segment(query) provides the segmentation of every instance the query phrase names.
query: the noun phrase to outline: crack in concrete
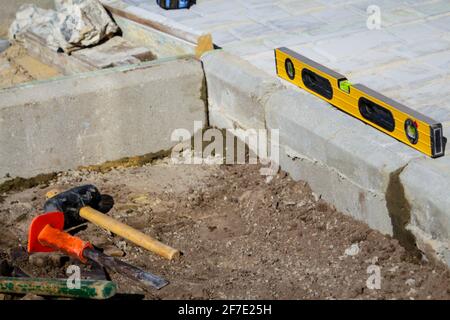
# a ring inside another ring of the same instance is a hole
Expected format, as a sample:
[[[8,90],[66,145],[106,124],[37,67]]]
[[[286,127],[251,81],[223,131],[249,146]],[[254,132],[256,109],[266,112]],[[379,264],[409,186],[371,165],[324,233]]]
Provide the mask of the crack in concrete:
[[[210,127],[210,123],[209,104],[208,87],[206,74],[203,62],[201,62],[202,69],[203,73],[203,77],[202,84],[200,91],[200,98],[204,103],[205,108],[206,120],[205,128],[209,128]]]
[[[419,259],[421,258],[422,254],[418,248],[416,243],[416,239],[412,232],[407,227],[411,219],[411,207],[405,195],[404,187],[400,180],[400,176],[403,171],[408,165],[408,164],[391,173],[385,197],[388,211],[391,221],[393,229],[393,235],[405,249],[411,253],[414,258]]]
[[[340,179],[345,180],[352,184],[360,189],[364,190],[368,193],[375,196],[381,195],[376,190],[368,188],[358,183],[352,179],[345,175],[337,169],[317,159],[313,159],[297,152],[289,147],[285,145],[283,145],[286,154],[288,158],[292,159],[294,161],[301,161],[306,160],[314,165],[318,165],[336,174]]]

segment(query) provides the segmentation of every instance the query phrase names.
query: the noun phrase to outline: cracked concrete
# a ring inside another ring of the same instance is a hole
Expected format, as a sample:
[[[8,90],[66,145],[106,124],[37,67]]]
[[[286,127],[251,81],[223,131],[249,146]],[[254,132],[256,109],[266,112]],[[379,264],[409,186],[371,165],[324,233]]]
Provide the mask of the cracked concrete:
[[[400,175],[406,167],[407,165],[390,174],[389,184],[386,193],[386,203],[391,220],[393,229],[393,237],[400,241],[398,242],[418,258],[422,257],[416,245],[416,240],[412,232],[407,228],[411,219],[411,207],[405,195],[404,187],[401,182]]]

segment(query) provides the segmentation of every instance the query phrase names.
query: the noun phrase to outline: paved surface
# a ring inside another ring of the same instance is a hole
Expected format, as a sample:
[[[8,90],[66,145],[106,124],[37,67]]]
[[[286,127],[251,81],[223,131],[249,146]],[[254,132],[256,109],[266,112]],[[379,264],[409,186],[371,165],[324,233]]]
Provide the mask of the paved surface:
[[[198,0],[196,5],[189,10],[178,10],[166,11],[158,7],[154,0],[122,0],[130,5],[163,15],[198,31],[211,32],[215,43],[231,53],[241,56],[268,73],[275,74],[273,55],[273,49],[280,46],[287,46],[346,75],[354,83],[360,82],[391,97],[444,123],[445,127],[450,127],[450,104],[447,98],[450,92],[450,0],[444,0],[309,0],[249,0],[245,1],[231,0]],[[381,29],[369,29],[366,22],[374,16],[366,12],[371,4],[379,7],[381,16]]]

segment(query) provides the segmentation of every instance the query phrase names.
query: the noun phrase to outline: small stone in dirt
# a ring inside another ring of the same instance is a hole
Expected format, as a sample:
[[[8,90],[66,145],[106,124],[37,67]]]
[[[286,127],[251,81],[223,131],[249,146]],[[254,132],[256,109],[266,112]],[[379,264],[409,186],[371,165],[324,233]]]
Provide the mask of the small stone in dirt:
[[[109,246],[105,248],[103,252],[107,255],[109,256],[116,257],[121,257],[125,256],[125,252],[118,248],[114,246]]]
[[[8,254],[12,261],[14,262],[27,261],[29,258],[29,256],[26,250],[26,249],[21,246],[17,247],[8,249]]]
[[[116,244],[116,246],[120,249],[124,251],[126,251],[127,247],[127,243],[124,241],[118,241]]]
[[[411,287],[415,286],[416,281],[414,280],[416,279],[410,278],[406,280],[405,283],[407,285]]]
[[[47,254],[43,253],[36,253],[29,256],[29,263],[37,267],[42,267],[46,266],[48,262],[48,258]]]
[[[20,222],[26,219],[27,218],[27,214],[24,213],[24,214],[19,215],[15,220],[15,222]]]
[[[69,257],[58,253],[53,253],[49,255],[49,262],[55,267],[62,267],[69,259]]]
[[[147,195],[143,194],[139,194],[141,195],[136,195],[132,197],[132,201],[137,204],[146,205],[152,204],[150,199]]]
[[[407,294],[408,296],[415,295],[417,292],[418,291],[413,288],[411,288],[408,292]]]
[[[359,254],[360,250],[359,246],[356,242],[355,244],[353,244],[348,248],[346,249],[344,253],[348,256],[355,256]]]
[[[393,273],[396,272],[399,268],[399,266],[395,266],[393,267],[388,270],[388,271]]]

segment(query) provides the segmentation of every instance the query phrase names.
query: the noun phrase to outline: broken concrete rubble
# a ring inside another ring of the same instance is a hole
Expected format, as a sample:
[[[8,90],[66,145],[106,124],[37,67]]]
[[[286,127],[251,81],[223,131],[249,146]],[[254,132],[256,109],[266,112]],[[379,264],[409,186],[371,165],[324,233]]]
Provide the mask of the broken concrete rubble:
[[[154,60],[155,57],[149,49],[142,47],[138,47],[121,37],[116,36],[106,42],[94,47],[76,51],[71,55],[76,59],[87,64],[87,65],[95,67],[95,69],[102,69],[110,67],[132,64],[138,63],[142,61],[147,61]]]
[[[24,5],[20,8],[16,15],[16,19],[12,24],[9,31],[11,39],[21,41],[23,35],[30,31],[42,38],[45,39],[46,45],[56,51],[70,52],[82,48],[95,45],[117,33],[119,29],[103,7],[97,0],[55,0],[55,6],[57,10],[44,10],[32,4]]]

